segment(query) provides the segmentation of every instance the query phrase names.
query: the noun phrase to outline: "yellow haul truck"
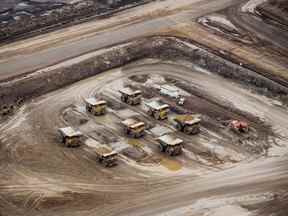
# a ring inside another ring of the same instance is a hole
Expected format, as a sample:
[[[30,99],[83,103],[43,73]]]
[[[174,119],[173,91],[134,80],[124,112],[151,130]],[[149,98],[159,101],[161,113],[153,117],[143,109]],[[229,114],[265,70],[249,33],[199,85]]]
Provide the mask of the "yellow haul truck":
[[[103,115],[106,113],[107,102],[103,100],[97,100],[96,98],[92,97],[93,98],[89,98],[85,99],[86,106],[86,110],[96,116]]]
[[[81,145],[81,137],[84,135],[79,131],[77,131],[71,127],[66,127],[64,128],[59,128],[59,131],[61,135],[62,139],[62,143],[63,143],[65,147],[77,147]]]
[[[163,152],[164,152],[171,156],[175,156],[181,154],[182,152],[183,142],[184,141],[180,139],[171,134],[166,134],[166,135],[159,137],[156,139],[159,143],[159,147],[162,153]]]
[[[91,152],[95,153],[97,161],[106,167],[111,167],[117,165],[118,156],[117,152],[113,151],[109,146],[102,144],[101,144],[97,141],[91,138],[87,138],[89,139],[86,139],[85,144]]]
[[[95,152],[99,163],[103,164],[106,167],[111,167],[117,165],[117,152],[114,151],[108,147],[104,145],[103,145],[95,148]]]
[[[168,118],[168,114],[170,110],[168,104],[164,104],[158,101],[149,101],[151,102],[146,102],[145,105],[147,106],[148,110],[148,115],[152,116],[153,117],[158,120],[163,120]]]
[[[121,93],[121,101],[130,105],[137,105],[141,103],[142,97],[142,92],[139,90],[131,90],[133,89],[126,87],[128,88],[124,88],[118,91]]]
[[[199,115],[177,115],[174,119],[174,120],[176,123],[176,128],[180,131],[185,132],[183,133],[194,135],[199,133],[200,131],[200,126],[201,120]]]
[[[126,134],[131,137],[136,138],[138,138],[144,135],[145,129],[145,123],[137,120],[135,119],[130,118],[121,122],[121,123],[123,126],[125,134]]]

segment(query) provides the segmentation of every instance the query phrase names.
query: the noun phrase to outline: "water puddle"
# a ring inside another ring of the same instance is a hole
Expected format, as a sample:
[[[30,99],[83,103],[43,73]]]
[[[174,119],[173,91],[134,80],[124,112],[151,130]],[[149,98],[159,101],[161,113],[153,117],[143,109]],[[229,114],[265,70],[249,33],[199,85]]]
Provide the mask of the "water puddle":
[[[175,160],[163,157],[164,158],[161,158],[160,164],[166,168],[170,171],[177,171],[181,170],[183,166],[182,165],[181,163]]]
[[[115,125],[118,121],[119,123],[119,119],[113,115],[107,114],[106,114],[102,116],[96,116],[95,118],[96,122],[98,122],[105,125]]]
[[[142,140],[129,138],[128,137],[127,142],[128,144],[135,147],[139,148],[143,148],[144,146],[144,144],[140,141]]]

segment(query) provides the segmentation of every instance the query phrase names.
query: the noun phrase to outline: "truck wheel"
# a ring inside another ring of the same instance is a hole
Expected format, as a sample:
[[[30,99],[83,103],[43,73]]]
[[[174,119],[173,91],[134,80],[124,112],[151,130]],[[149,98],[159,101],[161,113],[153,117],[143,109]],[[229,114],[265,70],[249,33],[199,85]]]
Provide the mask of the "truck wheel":
[[[177,155],[180,155],[182,152],[182,147],[179,147],[177,150]]]
[[[127,135],[131,134],[129,132],[129,130],[126,126],[124,129],[124,133]]]
[[[167,152],[170,156],[174,156],[175,152],[175,149],[171,148],[169,148],[168,147]]]
[[[103,165],[106,167],[109,167],[109,163],[105,161],[103,161]]]
[[[152,110],[150,108],[147,113],[148,113],[149,116],[152,116],[153,114]]]
[[[249,128],[248,127],[246,128],[242,128],[241,127],[240,132],[244,133],[248,133],[249,132]]]
[[[128,99],[127,102],[127,104],[132,105],[133,105],[133,101],[130,99]]]
[[[182,124],[177,123],[176,126],[176,128],[178,131],[182,131],[183,129],[181,125]]]
[[[192,134],[194,135],[200,133],[200,129],[197,125],[196,127],[193,127],[191,133]]]
[[[164,148],[160,143],[159,147],[161,152],[164,152],[166,150]]]
[[[158,120],[162,119],[160,118],[160,114],[155,112],[154,114],[154,118]]]
[[[183,133],[190,134],[194,132],[194,130],[193,132],[194,128],[190,128],[187,126],[185,126],[183,130],[185,132]]]

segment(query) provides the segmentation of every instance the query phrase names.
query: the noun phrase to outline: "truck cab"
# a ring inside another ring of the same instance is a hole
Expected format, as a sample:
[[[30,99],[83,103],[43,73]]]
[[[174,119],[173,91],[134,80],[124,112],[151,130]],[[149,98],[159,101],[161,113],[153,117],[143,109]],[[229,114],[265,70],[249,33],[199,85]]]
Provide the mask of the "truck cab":
[[[81,139],[83,135],[80,131],[76,131],[74,128],[70,127],[66,127],[64,128],[60,128],[58,129],[62,138],[62,143],[63,143],[65,147],[77,147],[81,145]]]
[[[125,134],[133,138],[138,138],[143,136],[145,131],[145,123],[132,118],[130,118],[121,122],[122,126],[123,124]]]
[[[174,119],[174,120],[176,123],[176,128],[180,131],[185,132],[183,133],[194,135],[199,133],[200,131],[200,126],[201,120],[200,115],[177,115]]]
[[[142,92],[139,90],[134,90],[130,88],[126,87],[128,88],[124,88],[118,91],[121,93],[121,101],[130,105],[137,105],[141,103],[142,97]]]
[[[171,156],[175,156],[181,154],[182,152],[183,142],[184,141],[180,139],[171,134],[167,134],[163,136],[157,138],[157,140],[159,143],[159,147],[161,152],[164,152]]]
[[[103,115],[106,113],[107,102],[103,100],[97,100],[96,98],[92,97],[93,98],[89,98],[85,99],[86,106],[86,110],[92,114],[96,116]]]
[[[149,101],[151,102],[146,102],[146,105],[148,109],[148,115],[152,116],[153,117],[158,120],[163,120],[168,118],[168,114],[170,110],[170,108],[168,104],[165,104],[158,101]]]
[[[97,156],[98,162],[102,164],[106,167],[112,167],[116,165],[117,165],[117,152],[111,150],[111,149],[106,146],[102,146],[95,149],[96,154]]]

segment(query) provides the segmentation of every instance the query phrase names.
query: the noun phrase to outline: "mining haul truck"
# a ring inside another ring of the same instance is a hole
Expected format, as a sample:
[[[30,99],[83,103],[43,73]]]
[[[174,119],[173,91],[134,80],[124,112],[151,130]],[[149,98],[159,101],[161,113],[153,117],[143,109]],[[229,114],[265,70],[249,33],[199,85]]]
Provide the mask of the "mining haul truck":
[[[121,122],[121,123],[123,126],[125,134],[133,138],[138,138],[144,135],[145,129],[145,123],[132,118],[130,118]]]
[[[81,145],[81,137],[84,135],[79,131],[77,131],[71,127],[67,127],[63,128],[59,128],[59,131],[61,135],[62,139],[62,143],[67,147],[77,147]]]
[[[127,87],[127,88],[122,89],[119,91],[121,94],[121,101],[130,105],[137,105],[141,103],[142,96],[142,92],[139,90],[132,90],[132,89]]]
[[[185,98],[182,94],[181,96],[180,90],[176,87],[171,85],[163,84],[165,85],[160,86],[160,93],[161,95],[165,95],[171,98],[175,99],[178,105],[183,106],[185,102]]]
[[[169,105],[168,104],[164,104],[158,101],[153,101],[149,102],[146,102],[145,105],[147,106],[148,110],[148,115],[152,116],[153,117],[158,120],[163,120],[168,118],[169,109]]]
[[[96,155],[99,162],[100,163],[104,165],[106,167],[111,167],[117,165],[117,152],[116,152],[104,145],[101,146],[97,147],[96,146],[95,151]]]
[[[94,98],[89,98],[85,99],[86,105],[86,110],[96,116],[103,115],[107,112],[106,111],[107,102],[103,100],[97,100],[97,99],[93,97]]]
[[[178,138],[173,135],[169,134],[162,136],[156,139],[159,143],[159,147],[162,153],[163,152],[164,152],[171,156],[175,156],[181,154],[182,152],[183,142],[184,141]]]
[[[176,123],[176,128],[180,131],[185,132],[183,133],[194,135],[199,133],[200,131],[200,126],[201,120],[199,116],[200,115],[179,115],[175,117],[174,120]]]

